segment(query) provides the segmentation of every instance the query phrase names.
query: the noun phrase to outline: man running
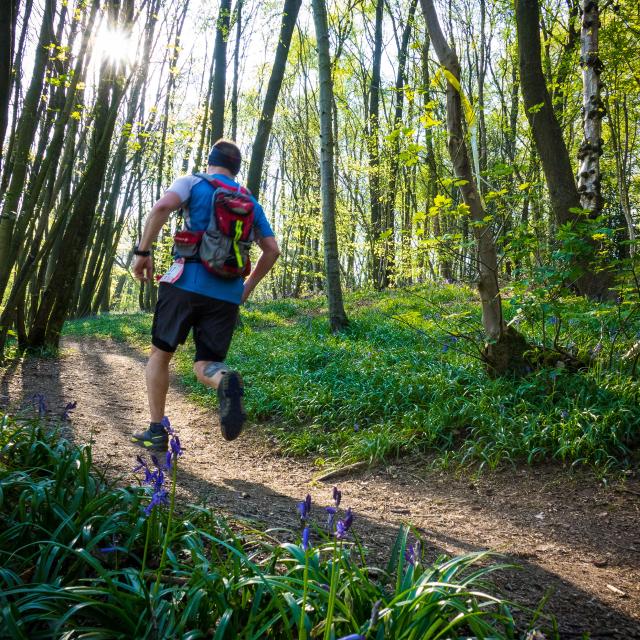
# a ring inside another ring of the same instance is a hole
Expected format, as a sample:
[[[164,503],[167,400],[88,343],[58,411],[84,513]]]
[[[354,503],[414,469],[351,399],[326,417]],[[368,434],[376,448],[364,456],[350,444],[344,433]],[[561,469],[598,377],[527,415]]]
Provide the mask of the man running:
[[[169,383],[169,364],[178,344],[183,344],[192,328],[196,348],[194,370],[199,382],[217,390],[222,435],[227,441],[239,437],[246,418],[243,402],[244,388],[241,374],[228,369],[224,364],[237,320],[239,305],[245,302],[256,286],[275,264],[280,252],[274,234],[259,203],[251,196],[254,206],[254,227],[257,242],[262,252],[246,281],[241,277],[225,278],[212,274],[198,259],[175,265],[160,281],[158,299],[153,320],[151,353],[146,368],[146,379],[150,417],[149,428],[131,437],[133,442],[149,450],[162,451],[167,450],[168,434],[162,423]],[[191,175],[178,178],[154,205],[146,221],[142,236],[135,249],[134,276],[141,281],[150,281],[153,276],[153,266],[150,249],[173,210],[183,209],[187,229],[192,232],[203,232],[210,225],[213,188],[204,177]],[[214,145],[208,158],[207,175],[232,188],[240,189],[235,179],[241,167],[241,155],[236,143],[220,139]]]

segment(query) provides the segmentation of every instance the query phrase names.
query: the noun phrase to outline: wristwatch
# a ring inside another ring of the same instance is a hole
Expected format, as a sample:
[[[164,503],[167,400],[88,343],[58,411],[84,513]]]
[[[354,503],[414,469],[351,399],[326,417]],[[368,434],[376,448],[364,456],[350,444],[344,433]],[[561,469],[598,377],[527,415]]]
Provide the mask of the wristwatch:
[[[138,249],[137,243],[134,247],[133,251],[134,255],[143,257],[147,257],[151,256],[151,251],[149,250],[144,251]]]

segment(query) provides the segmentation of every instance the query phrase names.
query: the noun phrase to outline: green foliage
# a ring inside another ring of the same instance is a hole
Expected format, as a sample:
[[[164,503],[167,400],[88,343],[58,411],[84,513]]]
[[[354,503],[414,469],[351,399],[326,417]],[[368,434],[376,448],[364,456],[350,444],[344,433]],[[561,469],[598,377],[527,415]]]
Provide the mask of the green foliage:
[[[0,424],[0,517],[4,525],[0,538],[0,626],[4,638],[194,638],[238,639],[319,637],[333,638],[356,632],[373,639],[454,637],[503,639],[521,637],[511,612],[514,605],[490,594],[489,573],[505,566],[487,563],[487,554],[475,553],[449,559],[441,557],[432,565],[425,564],[415,545],[409,543],[409,531],[402,527],[386,569],[366,565],[366,551],[359,544],[335,538],[317,525],[311,534],[312,546],[304,551],[294,532],[281,530],[259,531],[238,524],[234,526],[205,509],[192,510],[176,520],[168,535],[162,531],[162,517],[145,519],[142,508],[148,499],[140,488],[113,488],[103,481],[92,467],[90,448],[76,448],[37,421],[3,415]],[[147,538],[150,569],[154,562],[160,577],[157,589],[154,585],[156,572],[144,570],[143,549]],[[166,540],[166,565],[157,561]],[[330,601],[333,613],[328,627],[327,614]],[[537,611],[524,614],[536,621]]]
[[[592,365],[588,370],[573,373],[552,359],[549,366],[522,378],[489,379],[478,357],[482,341],[479,304],[471,290],[456,286],[432,286],[371,294],[353,294],[347,297],[351,326],[342,335],[328,333],[322,299],[252,304],[242,309],[243,325],[236,333],[228,362],[243,373],[247,386],[246,404],[253,420],[262,421],[286,454],[314,455],[320,465],[330,462],[377,461],[407,453],[431,452],[440,460],[475,463],[493,468],[501,464],[550,460],[593,465],[603,472],[614,466],[632,461],[638,442],[640,384],[631,373],[633,362],[624,358],[640,329],[633,301],[598,306],[576,298],[535,301],[514,294],[504,310],[533,343],[553,349],[555,344]],[[122,338],[139,345],[145,341],[149,323],[139,315],[70,323],[67,332],[90,332]],[[196,400],[215,410],[216,398],[196,381],[192,371],[192,350],[188,348],[177,353],[177,370]]]

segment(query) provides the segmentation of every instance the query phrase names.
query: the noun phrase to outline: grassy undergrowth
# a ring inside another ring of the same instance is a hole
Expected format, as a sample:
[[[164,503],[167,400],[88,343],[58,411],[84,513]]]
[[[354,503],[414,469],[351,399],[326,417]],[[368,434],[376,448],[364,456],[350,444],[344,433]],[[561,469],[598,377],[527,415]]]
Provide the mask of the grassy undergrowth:
[[[233,526],[207,509],[174,510],[175,485],[180,482],[179,444],[168,461],[142,464],[147,486],[111,487],[93,469],[90,447],[75,448],[39,420],[0,415],[0,637],[24,640],[85,638],[94,640],[141,639],[284,639],[363,640],[447,638],[514,638],[557,637],[553,620],[547,636],[538,636],[533,627],[543,624],[537,612],[519,611],[530,623],[516,623],[511,615],[516,606],[496,596],[487,578],[499,565],[489,563],[486,554],[471,554],[427,564],[406,528],[402,527],[386,568],[367,565],[367,551],[357,542],[358,516],[343,508],[335,491],[336,525],[314,524],[309,498],[299,506],[302,521],[292,512],[292,531],[276,530],[259,531],[237,523]]]
[[[289,300],[250,305],[242,310],[243,325],[235,335],[228,363],[242,372],[247,384],[247,406],[253,420],[264,422],[285,453],[314,455],[319,462],[376,461],[410,452],[435,450],[440,461],[471,462],[494,468],[500,464],[549,460],[590,464],[602,470],[632,461],[639,441],[640,410],[638,382],[621,359],[640,326],[616,326],[619,311],[614,307],[596,307],[577,299],[566,305],[562,316],[550,313],[519,327],[535,343],[559,342],[583,358],[593,353],[593,366],[587,371],[572,374],[560,366],[540,370],[520,379],[487,377],[476,354],[481,341],[479,306],[471,290],[458,286],[428,287],[373,294],[353,294],[346,299],[351,325],[342,335],[328,333],[323,299]],[[65,332],[78,336],[109,336],[141,348],[148,344],[151,319],[147,314],[105,316],[68,323]],[[198,401],[214,409],[216,399],[196,381],[191,371],[192,345],[177,353],[177,370]]]

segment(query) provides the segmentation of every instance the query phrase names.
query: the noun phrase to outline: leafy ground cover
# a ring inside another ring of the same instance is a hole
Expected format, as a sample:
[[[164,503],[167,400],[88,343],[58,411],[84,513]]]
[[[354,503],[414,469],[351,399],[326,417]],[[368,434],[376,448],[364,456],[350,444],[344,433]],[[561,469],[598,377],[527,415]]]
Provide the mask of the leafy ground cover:
[[[265,422],[285,453],[313,455],[321,462],[377,461],[411,451],[436,451],[439,461],[472,462],[493,468],[501,464],[547,460],[590,464],[602,471],[632,462],[639,442],[640,407],[638,396],[640,389],[633,360],[623,358],[637,339],[640,325],[623,303],[596,306],[578,298],[528,309],[506,304],[512,321],[535,344],[555,345],[590,365],[577,373],[566,369],[560,361],[521,378],[490,378],[478,358],[482,340],[477,299],[469,289],[454,285],[421,287],[377,293],[353,293],[347,300],[351,325],[343,334],[329,334],[322,299],[252,303],[242,310],[242,326],[236,334],[228,363],[242,372],[248,386],[247,405],[252,419]],[[112,337],[142,348],[148,344],[151,317],[143,314],[103,316],[67,323],[67,334]],[[192,347],[178,352],[177,371],[198,401],[213,407],[215,400],[195,379],[191,371]]]
[[[353,640],[393,638],[530,638],[558,637],[552,620],[542,636],[540,611],[518,611],[529,623],[515,623],[512,613],[517,607],[496,595],[487,578],[499,565],[484,553],[439,559],[432,565],[424,565],[419,542],[407,528],[402,527],[386,568],[367,565],[367,551],[357,541],[358,522],[336,488],[317,522],[309,498],[300,502],[297,514],[292,514],[292,530],[257,531],[239,522],[232,525],[207,509],[175,510],[175,488],[180,479],[180,442],[174,435],[170,452],[161,460],[138,460],[139,487],[110,487],[93,466],[90,447],[75,447],[39,419],[0,415],[0,637],[39,638],[310,638]]]

